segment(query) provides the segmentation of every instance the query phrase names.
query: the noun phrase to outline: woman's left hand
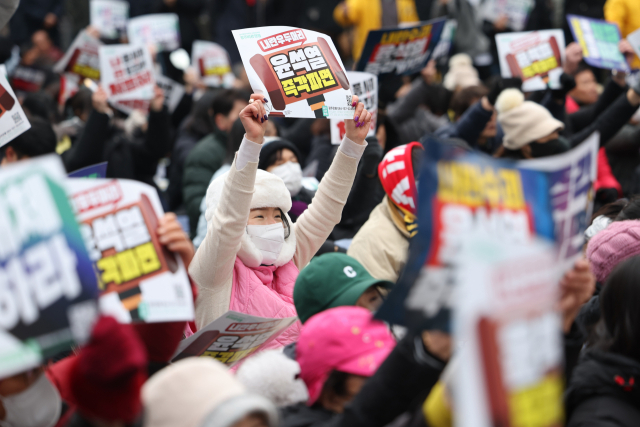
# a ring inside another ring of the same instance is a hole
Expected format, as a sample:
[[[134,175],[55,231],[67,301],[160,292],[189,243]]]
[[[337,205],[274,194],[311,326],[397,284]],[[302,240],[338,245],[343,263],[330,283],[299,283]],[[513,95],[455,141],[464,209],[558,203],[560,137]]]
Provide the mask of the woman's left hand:
[[[353,95],[353,103],[356,107],[353,120],[345,119],[346,137],[358,144],[363,145],[366,137],[370,129],[372,119],[372,115],[364,107],[364,103],[358,103],[358,97]]]
[[[195,254],[195,250],[191,241],[178,222],[175,213],[166,213],[159,221],[159,225],[157,231],[160,243],[171,251],[177,253],[181,258],[186,268],[188,269],[189,265]]]

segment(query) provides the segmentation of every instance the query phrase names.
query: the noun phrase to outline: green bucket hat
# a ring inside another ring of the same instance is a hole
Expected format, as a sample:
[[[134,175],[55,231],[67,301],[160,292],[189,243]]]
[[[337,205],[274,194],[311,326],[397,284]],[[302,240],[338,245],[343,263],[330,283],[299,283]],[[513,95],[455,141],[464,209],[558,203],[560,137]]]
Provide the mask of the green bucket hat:
[[[313,259],[299,274],[296,281],[293,295],[295,307],[300,320],[303,324],[312,316],[322,311],[339,306],[354,306],[361,295],[370,287],[374,285],[389,288],[393,286],[392,282],[376,279],[355,259],[345,254],[336,252],[337,253],[328,253]]]

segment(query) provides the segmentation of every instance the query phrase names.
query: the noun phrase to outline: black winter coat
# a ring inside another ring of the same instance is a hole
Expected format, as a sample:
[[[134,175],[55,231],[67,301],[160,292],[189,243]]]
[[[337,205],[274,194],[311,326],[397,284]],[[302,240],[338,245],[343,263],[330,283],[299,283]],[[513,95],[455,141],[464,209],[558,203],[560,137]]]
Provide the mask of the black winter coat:
[[[613,427],[640,426],[640,362],[617,354],[595,350],[590,350],[582,355],[580,362],[575,369],[565,396],[567,411],[567,427]]]

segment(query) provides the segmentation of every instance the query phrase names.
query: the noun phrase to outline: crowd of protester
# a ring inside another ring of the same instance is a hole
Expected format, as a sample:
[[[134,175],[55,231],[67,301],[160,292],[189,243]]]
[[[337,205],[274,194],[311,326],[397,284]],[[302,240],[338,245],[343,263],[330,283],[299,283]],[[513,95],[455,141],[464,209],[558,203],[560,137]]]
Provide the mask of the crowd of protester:
[[[450,426],[456,419],[446,380],[449,359],[456,359],[450,335],[435,330],[406,334],[371,317],[402,274],[417,227],[416,216],[393,201],[394,185],[378,170],[400,156],[407,166],[407,178],[416,184],[427,137],[502,159],[534,159],[567,152],[598,131],[600,144],[593,219],[585,235],[584,257],[565,273],[560,283],[564,339],[566,426],[640,426],[640,334],[640,173],[640,82],[623,73],[590,68],[566,26],[566,14],[573,13],[618,23],[623,38],[640,27],[639,0],[534,0],[525,31],[565,27],[567,43],[560,88],[523,94],[520,80],[500,78],[494,35],[512,31],[503,15],[488,18],[480,13],[483,0],[352,0],[340,1],[238,0],[130,0],[130,17],[169,12],[178,14],[182,47],[189,53],[195,39],[212,39],[227,49],[236,78],[233,88],[208,87],[189,69],[178,72],[165,53],[156,55],[157,66],[185,86],[185,95],[171,114],[158,87],[147,111],[126,114],[111,106],[104,90],[82,87],[62,105],[57,104],[60,82],[53,68],[77,33],[89,25],[88,0],[0,0],[0,15],[13,16],[0,34],[0,63],[17,62],[44,72],[46,79],[38,91],[17,93],[32,128],[0,148],[3,165],[57,152],[68,172],[107,161],[107,177],[137,180],[155,187],[166,211],[158,229],[159,241],[182,258],[191,279],[195,308],[195,323],[120,324],[106,315],[96,322],[89,342],[70,356],[0,380],[0,427],[94,426],[164,426],[207,427]],[[431,62],[418,74],[381,80],[374,136],[367,136],[374,118],[354,96],[355,113],[340,144],[332,144],[328,120],[269,118],[263,97],[252,92],[230,30],[255,26],[294,25],[330,34],[348,70],[360,56],[368,31],[443,16],[458,20],[458,30],[447,63]],[[192,357],[169,363],[180,341],[230,310],[270,318],[299,318],[263,350],[232,372],[214,359]],[[625,39],[619,45],[632,69],[640,68],[640,61]]]

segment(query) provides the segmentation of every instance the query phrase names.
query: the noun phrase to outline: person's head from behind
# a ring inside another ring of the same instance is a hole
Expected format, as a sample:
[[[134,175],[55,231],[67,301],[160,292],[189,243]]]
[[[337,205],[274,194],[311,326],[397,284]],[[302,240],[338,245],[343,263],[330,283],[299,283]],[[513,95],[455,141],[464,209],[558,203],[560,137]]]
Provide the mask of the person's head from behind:
[[[278,423],[278,416],[274,405],[266,398],[246,392],[245,388],[228,370],[223,364],[209,357],[200,358],[194,357],[181,360],[160,371],[149,379],[142,388],[142,395],[145,411],[143,427],[168,427],[172,426],[191,427],[276,427]]]
[[[0,164],[2,166],[19,161],[46,154],[54,153],[57,145],[57,139],[52,127],[46,120],[38,117],[29,117],[31,128],[14,139],[0,149],[3,155]]]
[[[60,395],[55,387],[48,379],[41,366],[0,379],[0,425],[8,427],[37,426],[52,426],[57,422],[61,412],[62,402]]]
[[[614,221],[636,220],[640,219],[640,195],[634,195],[628,200],[624,203],[622,207],[614,218]],[[620,203],[624,202],[624,200],[620,200],[615,203]]]
[[[384,323],[373,319],[372,314],[364,307],[338,307],[323,311],[310,318],[302,327],[296,350],[296,359],[300,365],[300,376],[307,386],[309,397],[307,404],[311,406],[317,405],[333,413],[342,413],[345,406],[359,393],[367,378],[371,377],[386,358],[395,345],[395,340]]]
[[[286,140],[279,138],[266,138],[261,150],[258,168],[274,174],[283,180],[292,197],[295,197],[300,191],[302,187],[302,169],[300,163],[300,153],[297,147],[292,143]]]
[[[365,308],[374,313],[383,302],[381,289],[389,289],[394,285],[390,282],[375,279],[368,272],[357,260],[345,254],[336,252],[324,254],[315,258],[301,271],[296,280],[293,297],[298,317],[303,324],[310,318],[321,311],[340,306],[357,306]]]
[[[591,269],[599,282],[603,284],[614,268],[623,261],[640,253],[640,220],[628,220],[624,221],[614,221],[596,234],[590,239],[587,246],[586,255],[591,265]]]
[[[607,279],[600,295],[601,323],[595,332],[600,336],[597,338],[600,349],[622,355],[640,361],[640,311],[638,307],[640,303],[640,261],[640,256],[636,255],[622,262],[615,267]]]
[[[595,76],[592,70],[585,62],[581,62],[574,77],[576,85],[577,86],[568,93],[575,101],[582,105],[588,105],[593,104],[597,101],[599,96],[598,89],[598,84]]]
[[[29,93],[22,102],[23,109],[29,118],[34,117],[38,117],[46,120],[50,120],[53,114],[55,108],[53,99],[50,95],[43,91],[38,92]]]
[[[474,85],[466,88],[455,93],[451,99],[450,108],[452,110],[454,117],[454,121],[458,121],[463,114],[473,105],[482,99],[483,97],[488,95],[488,89],[482,85]]]
[[[67,103],[73,112],[74,116],[78,117],[84,122],[86,122],[92,110],[92,98],[93,92],[89,89],[83,85],[81,85],[77,93],[72,96],[67,102]]]
[[[524,95],[520,90],[511,88],[505,90],[498,96],[495,107],[498,114],[497,118],[504,131],[503,145],[496,153],[496,157],[504,157],[518,159],[538,158],[562,153],[567,151],[571,148],[568,141],[560,136],[560,131],[564,129],[564,124],[553,117],[546,108],[532,101],[525,101]]]
[[[213,99],[208,113],[212,118],[215,125],[219,131],[228,132],[238,117],[240,112],[248,103],[247,101],[248,97],[243,92],[233,89],[227,89],[217,92]]]

